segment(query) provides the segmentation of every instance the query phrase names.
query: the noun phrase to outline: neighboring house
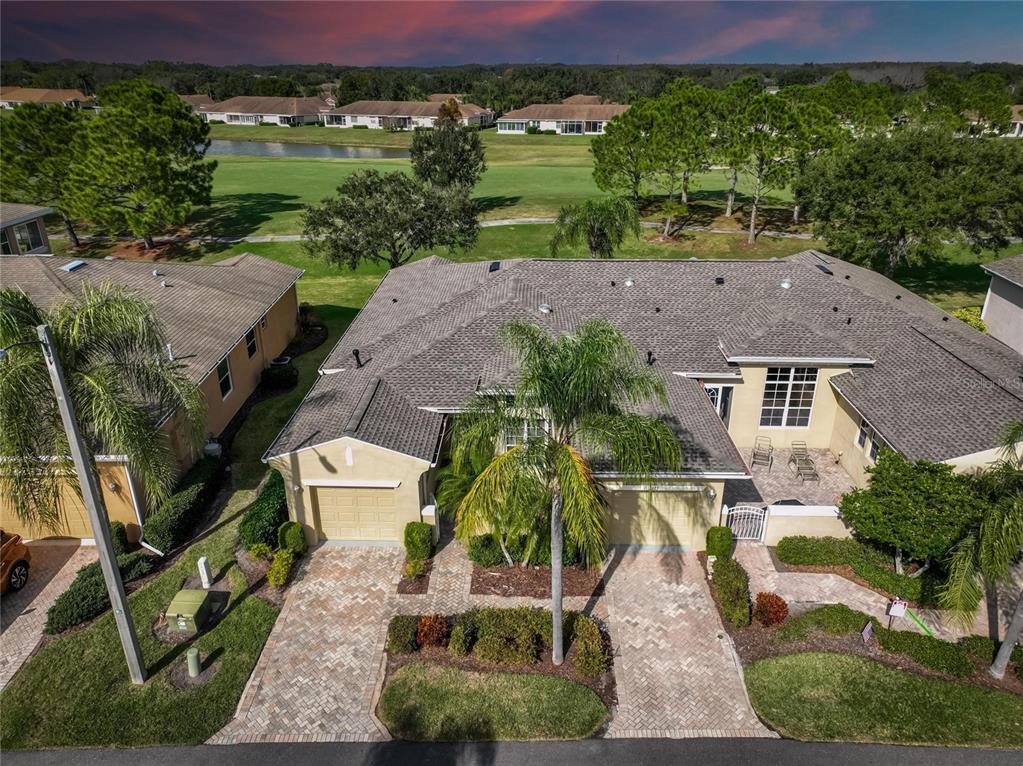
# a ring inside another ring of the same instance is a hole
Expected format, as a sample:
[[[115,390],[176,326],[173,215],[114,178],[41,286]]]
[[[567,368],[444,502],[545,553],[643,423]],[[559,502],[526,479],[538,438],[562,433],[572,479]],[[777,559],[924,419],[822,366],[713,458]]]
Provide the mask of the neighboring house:
[[[37,88],[3,87],[0,91],[0,108],[11,109],[22,103],[36,103],[46,105],[58,104],[79,109],[83,104],[92,102],[92,97],[87,96],[81,91],[77,89],[47,89]]]
[[[201,389],[207,404],[205,431],[214,438],[222,432],[257,386],[263,370],[287,347],[298,331],[296,283],[303,271],[255,255],[243,254],[216,264],[158,264],[136,260],[77,259],[49,256],[0,258],[3,286],[23,289],[36,304],[45,307],[80,297],[84,284],[117,283],[152,303],[167,335],[169,355],[183,366],[189,378]],[[101,487],[110,518],[125,523],[131,540],[138,540],[147,506],[140,486],[127,470],[123,456],[104,455],[97,458]],[[61,530],[26,528],[17,518],[9,503],[0,496],[0,527],[28,538],[56,536],[91,539],[91,528],[80,502],[69,493],[68,511]],[[201,456],[201,451],[181,437],[177,413],[165,417],[161,430],[168,435],[182,471]]]
[[[497,121],[498,133],[523,134],[531,127],[541,131],[553,130],[560,135],[594,135],[603,133],[606,123],[627,110],[629,105],[613,104],[595,104],[564,103],[560,104],[535,104],[503,114]]]
[[[320,98],[238,96],[207,106],[200,106],[198,110],[205,120],[222,122],[228,124],[251,125],[268,124],[286,126],[313,124],[320,122],[320,114],[331,108],[331,104]]]
[[[602,103],[600,96],[594,95],[575,94],[577,95],[570,96],[562,100],[561,104],[580,105],[598,105]]]
[[[457,264],[435,256],[390,271],[320,368],[321,376],[263,458],[284,475],[291,518],[304,523],[309,541],[398,543],[407,521],[434,521],[436,471],[445,459],[451,418],[473,393],[516,383],[515,360],[500,341],[500,328],[511,319],[533,321],[556,333],[569,333],[585,320],[603,317],[622,331],[665,382],[667,403],[646,408],[673,426],[686,459],[682,469],[644,486],[622,481],[610,466],[598,467],[608,485],[609,533],[612,544],[703,549],[705,530],[723,517],[722,501],[769,506],[772,534],[849,534],[837,516],[837,494],[866,482],[866,471],[884,446],[909,458],[948,462],[966,471],[996,458],[1002,426],[1023,414],[1023,358],[876,273],[809,251],[783,260],[743,261],[512,260]],[[794,442],[804,442],[816,458],[823,482],[798,482],[784,458]],[[774,465],[750,470],[750,452],[759,437],[768,437],[777,453]],[[826,498],[826,478],[842,488]],[[506,436],[509,446],[523,438],[518,430]]]
[[[211,97],[203,94],[178,94],[182,101],[189,105],[193,113],[198,113],[203,109],[207,109],[215,103]]]
[[[1023,355],[1023,254],[982,265],[983,269],[991,275],[991,279],[981,315],[991,336],[1001,341],[1019,353]]]
[[[443,101],[364,101],[355,102],[326,111],[323,116],[324,126],[346,128],[364,126],[374,129],[407,130],[421,127],[432,128],[435,124]],[[458,103],[462,126],[484,126],[492,124],[493,115],[491,111],[473,104]]]
[[[1012,107],[1012,115],[1009,129],[1004,135],[1008,137],[1019,138],[1023,138],[1023,104],[1017,104]]]
[[[49,240],[43,218],[55,211],[51,208],[22,204],[1,202],[0,207],[0,251],[4,255],[32,255],[50,252]]]
[[[459,103],[462,103],[464,97],[460,94],[446,93],[434,93],[429,95],[428,100],[432,102],[445,102],[450,100],[454,100]]]

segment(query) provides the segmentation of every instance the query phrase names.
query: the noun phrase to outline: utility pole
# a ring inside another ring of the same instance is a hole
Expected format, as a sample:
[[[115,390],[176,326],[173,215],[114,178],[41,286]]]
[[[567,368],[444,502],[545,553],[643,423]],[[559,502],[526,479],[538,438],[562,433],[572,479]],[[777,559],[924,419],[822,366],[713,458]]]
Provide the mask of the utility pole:
[[[146,678],[145,667],[133,622],[129,611],[122,580],[113,549],[108,517],[79,431],[72,402],[67,394],[65,377],[47,324],[36,327],[55,394],[82,492],[83,501],[89,517],[101,566],[132,683],[143,684]]]

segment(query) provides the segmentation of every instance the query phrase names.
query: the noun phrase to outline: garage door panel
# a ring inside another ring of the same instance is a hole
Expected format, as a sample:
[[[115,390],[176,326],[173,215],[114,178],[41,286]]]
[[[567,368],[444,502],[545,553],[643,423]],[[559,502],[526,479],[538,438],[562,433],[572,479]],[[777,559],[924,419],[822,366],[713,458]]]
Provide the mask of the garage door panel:
[[[396,492],[391,488],[331,488],[321,487],[316,489],[317,503],[320,521],[320,535],[328,540],[358,540],[395,542],[399,539],[396,511]]]

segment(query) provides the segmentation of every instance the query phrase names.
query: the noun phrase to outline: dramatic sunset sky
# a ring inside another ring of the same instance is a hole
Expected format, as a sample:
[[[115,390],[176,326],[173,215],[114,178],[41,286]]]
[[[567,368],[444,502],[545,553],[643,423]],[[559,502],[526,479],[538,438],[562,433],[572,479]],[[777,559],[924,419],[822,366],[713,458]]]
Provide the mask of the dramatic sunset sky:
[[[138,62],[155,59],[217,64],[330,63],[357,65],[425,65],[518,62],[610,63],[763,62],[792,63],[879,60],[951,61],[955,60],[1023,62],[1023,2],[637,2],[530,1],[510,2],[31,2],[5,0],[0,7],[0,54],[5,59],[21,57],[38,60],[72,58],[105,61]]]

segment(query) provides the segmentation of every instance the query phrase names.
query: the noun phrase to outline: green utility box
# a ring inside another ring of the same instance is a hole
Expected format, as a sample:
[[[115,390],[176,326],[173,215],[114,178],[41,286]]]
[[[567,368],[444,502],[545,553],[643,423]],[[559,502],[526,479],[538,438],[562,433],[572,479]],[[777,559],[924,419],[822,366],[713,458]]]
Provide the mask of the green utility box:
[[[176,594],[168,608],[166,614],[168,625],[172,631],[187,632],[198,632],[206,622],[209,614],[209,605],[208,592],[200,589],[183,589]]]

